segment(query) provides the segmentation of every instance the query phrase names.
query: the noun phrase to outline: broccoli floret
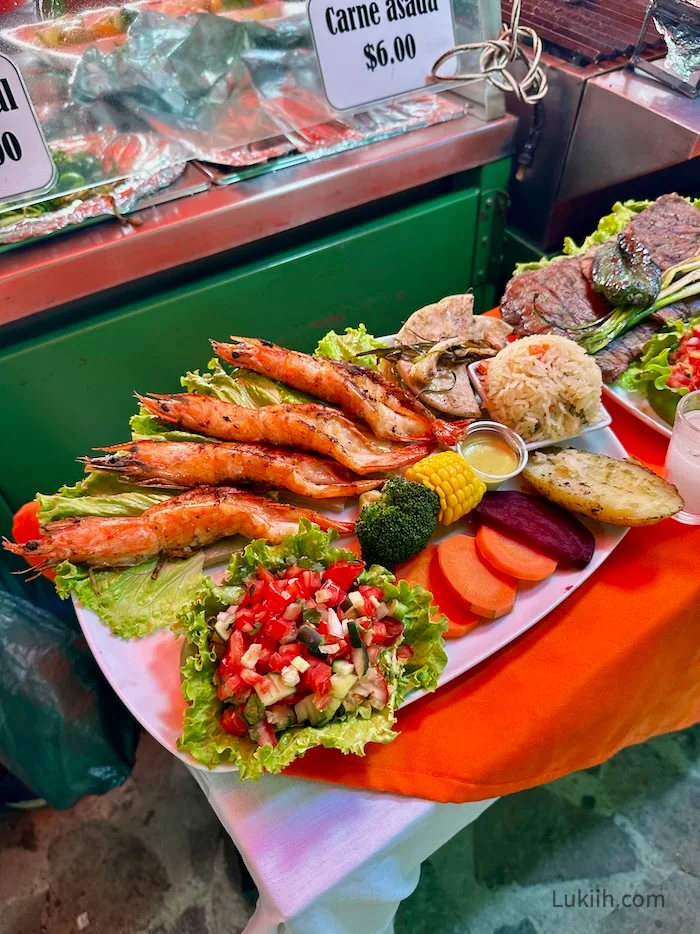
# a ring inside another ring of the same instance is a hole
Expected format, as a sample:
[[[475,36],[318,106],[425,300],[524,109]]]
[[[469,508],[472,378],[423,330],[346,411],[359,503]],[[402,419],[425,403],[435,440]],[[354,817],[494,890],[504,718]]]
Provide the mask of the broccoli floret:
[[[367,565],[378,564],[391,570],[398,564],[406,561],[425,548],[435,531],[440,502],[437,494],[421,484],[395,476],[388,479],[383,486],[380,498],[375,502],[371,502],[362,509],[356,524],[356,534],[361,546],[362,556]]]

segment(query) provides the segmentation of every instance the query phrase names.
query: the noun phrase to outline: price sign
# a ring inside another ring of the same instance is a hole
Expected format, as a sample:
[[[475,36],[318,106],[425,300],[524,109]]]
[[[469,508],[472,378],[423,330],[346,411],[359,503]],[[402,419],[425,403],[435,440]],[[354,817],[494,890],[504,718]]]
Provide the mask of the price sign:
[[[333,108],[340,111],[352,109],[426,87],[434,63],[440,55],[456,44],[451,0],[374,0],[349,6],[343,5],[346,0],[309,0],[309,17],[326,97]],[[442,75],[454,73],[457,63],[453,60],[440,70]]]
[[[45,190],[53,184],[55,176],[55,167],[20,73],[12,62],[0,54],[0,200],[10,199],[26,193]]]

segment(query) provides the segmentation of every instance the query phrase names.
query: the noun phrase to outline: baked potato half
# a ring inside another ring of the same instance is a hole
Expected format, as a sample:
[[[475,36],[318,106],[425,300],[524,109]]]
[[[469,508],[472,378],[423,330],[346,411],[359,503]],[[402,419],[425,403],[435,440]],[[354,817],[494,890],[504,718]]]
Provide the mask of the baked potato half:
[[[626,526],[642,526],[655,524],[670,517],[683,508],[684,503],[675,486],[659,476],[634,459],[622,460],[572,448],[555,447],[533,452],[523,475],[536,490],[548,499],[573,512],[615,525]]]

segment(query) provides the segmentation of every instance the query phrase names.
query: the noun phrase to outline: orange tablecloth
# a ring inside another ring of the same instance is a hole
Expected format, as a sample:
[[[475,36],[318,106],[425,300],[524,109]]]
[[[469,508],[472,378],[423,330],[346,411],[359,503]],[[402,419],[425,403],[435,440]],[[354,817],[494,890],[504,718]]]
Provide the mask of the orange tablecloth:
[[[450,802],[474,801],[519,791],[602,762],[621,749],[655,735],[685,728],[700,720],[700,530],[668,520],[658,526],[631,530],[602,568],[554,612],[505,649],[470,672],[399,713],[400,738],[386,746],[368,747],[367,758],[359,759],[323,749],[314,749],[288,769],[286,774]],[[613,404],[613,428],[628,451],[655,468],[663,465],[667,440]]]

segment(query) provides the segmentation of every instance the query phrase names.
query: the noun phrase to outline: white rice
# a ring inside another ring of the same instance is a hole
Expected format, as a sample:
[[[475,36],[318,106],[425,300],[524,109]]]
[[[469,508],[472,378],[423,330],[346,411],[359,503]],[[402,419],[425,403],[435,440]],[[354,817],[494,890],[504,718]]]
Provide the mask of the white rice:
[[[516,431],[525,441],[562,440],[576,436],[586,427],[601,420],[602,375],[598,365],[582,348],[567,338],[546,334],[526,337],[510,343],[481,369],[487,406],[492,417]]]

